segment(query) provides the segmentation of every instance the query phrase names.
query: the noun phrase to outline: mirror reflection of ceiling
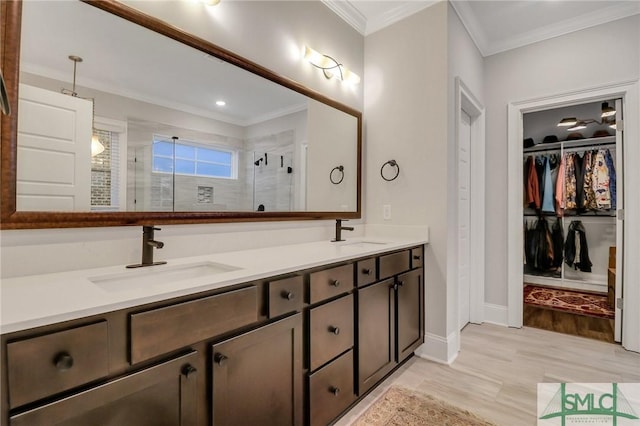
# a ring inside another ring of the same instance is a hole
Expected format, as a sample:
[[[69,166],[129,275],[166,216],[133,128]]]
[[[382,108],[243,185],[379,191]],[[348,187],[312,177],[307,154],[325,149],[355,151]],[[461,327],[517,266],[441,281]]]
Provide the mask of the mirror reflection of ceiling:
[[[67,57],[74,54],[83,58],[77,69],[77,86],[91,88],[175,109],[241,126],[246,126],[305,109],[307,98],[300,94],[195,49],[185,49],[182,44],[78,1],[28,1],[23,3],[23,20],[21,42],[21,71],[69,82],[67,88],[72,88],[73,64]],[[189,79],[180,78],[183,69],[189,69]],[[226,106],[215,105],[218,100],[226,101]],[[50,43],[55,30],[56,43]],[[125,67],[121,62],[123,57],[128,59]]]

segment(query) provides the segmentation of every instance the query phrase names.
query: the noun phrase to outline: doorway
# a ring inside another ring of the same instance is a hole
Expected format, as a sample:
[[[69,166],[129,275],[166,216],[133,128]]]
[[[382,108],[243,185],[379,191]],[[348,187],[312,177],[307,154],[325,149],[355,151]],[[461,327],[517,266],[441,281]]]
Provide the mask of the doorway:
[[[456,194],[457,218],[455,222],[456,247],[455,256],[457,291],[458,330],[462,329],[468,322],[480,323],[484,321],[484,226],[485,138],[485,115],[484,108],[460,78],[456,78],[456,112],[455,116],[456,142]]]
[[[508,108],[508,183],[508,252],[507,256],[508,282],[508,325],[514,327],[523,327],[523,302],[522,268],[524,240],[523,235],[523,189],[522,180],[524,168],[523,157],[523,117],[526,113],[608,99],[622,99],[623,110],[627,119],[617,128],[618,133],[624,129],[624,138],[626,142],[620,155],[622,161],[627,164],[634,158],[640,158],[640,148],[637,143],[638,137],[638,82],[615,84],[556,96],[511,103]],[[640,258],[640,248],[630,236],[637,232],[640,224],[638,196],[631,191],[626,191],[625,206],[618,206],[616,232],[624,236],[617,258],[619,295],[623,295],[624,301],[616,301],[616,310],[623,306],[621,320],[624,326],[620,334],[622,345],[629,350],[640,351],[640,290],[628,279],[623,281],[623,277],[636,277],[640,271],[640,265],[636,262],[622,262],[622,255],[626,259]],[[625,189],[640,184],[640,170],[627,167],[624,179]]]

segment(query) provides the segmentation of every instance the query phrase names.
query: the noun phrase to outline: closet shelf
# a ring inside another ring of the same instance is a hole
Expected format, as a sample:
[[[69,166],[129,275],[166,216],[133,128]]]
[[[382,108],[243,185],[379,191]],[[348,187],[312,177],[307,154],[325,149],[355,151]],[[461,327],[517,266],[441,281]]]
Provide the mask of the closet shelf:
[[[567,141],[562,141],[550,143],[541,143],[529,148],[524,148],[523,153],[546,151],[556,149],[566,148],[589,147],[598,145],[616,143],[616,136],[606,136],[608,137],[590,138]]]

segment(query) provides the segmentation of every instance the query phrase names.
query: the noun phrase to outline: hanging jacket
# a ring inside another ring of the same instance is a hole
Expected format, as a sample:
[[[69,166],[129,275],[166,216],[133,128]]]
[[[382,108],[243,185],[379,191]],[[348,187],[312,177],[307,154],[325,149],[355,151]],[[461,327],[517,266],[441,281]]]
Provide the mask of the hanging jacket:
[[[584,272],[591,272],[591,268],[592,264],[589,258],[586,236],[586,232],[582,222],[578,220],[575,220],[570,223],[568,230],[564,248],[564,253],[565,263],[569,266],[579,269]]]
[[[577,209],[576,198],[576,183],[575,154],[573,153],[566,153],[564,159],[565,157],[565,177],[564,181],[565,185],[565,194],[564,199],[565,205],[565,209]]]
[[[540,195],[539,182],[535,165],[535,161],[534,157],[530,156],[527,159],[527,178],[526,197],[526,201],[529,206],[535,209],[539,209],[541,205],[540,199]]]
[[[542,211],[549,213],[554,213],[555,209],[553,199],[554,199],[553,192],[553,186],[551,172],[551,156],[543,158],[544,169],[543,184],[542,205]]]
[[[596,155],[595,159],[592,185],[595,195],[595,202],[598,208],[607,210],[611,209],[611,202],[610,185],[609,170],[606,163],[604,150],[599,150]]]
[[[592,183],[595,154],[591,151],[587,151],[584,156],[583,163],[583,191],[584,189],[583,208],[586,210],[592,210],[598,208],[596,201],[596,196],[593,187]]]
[[[558,217],[552,226],[551,237],[553,245],[553,258],[552,267],[556,268],[561,266],[563,261],[563,256],[564,234],[562,222]]]
[[[609,172],[609,188],[611,200],[611,210],[616,210],[617,202],[616,174],[613,158],[609,149],[605,149],[604,155],[606,164]]]
[[[565,175],[565,155],[561,159],[560,164],[558,168],[558,173],[556,179],[555,193],[556,209],[556,213],[558,217],[562,217],[564,212],[565,204],[565,200],[564,196],[565,192],[565,181],[564,183]]]

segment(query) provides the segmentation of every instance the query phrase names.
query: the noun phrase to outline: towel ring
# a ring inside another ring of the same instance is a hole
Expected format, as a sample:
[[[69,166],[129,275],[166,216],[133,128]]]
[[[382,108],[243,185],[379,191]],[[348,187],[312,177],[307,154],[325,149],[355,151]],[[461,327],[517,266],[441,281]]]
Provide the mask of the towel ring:
[[[389,160],[383,164],[380,170],[381,177],[386,181],[391,181],[395,180],[398,176],[400,172],[400,168],[398,164],[395,160]],[[394,176],[390,178],[385,177],[383,171],[386,165],[388,165],[396,168],[396,172]]]
[[[334,184],[339,184],[343,181],[344,177],[344,166],[340,165],[333,168],[330,173],[330,181]],[[340,175],[339,180],[335,179],[333,175],[336,170],[340,173]]]

